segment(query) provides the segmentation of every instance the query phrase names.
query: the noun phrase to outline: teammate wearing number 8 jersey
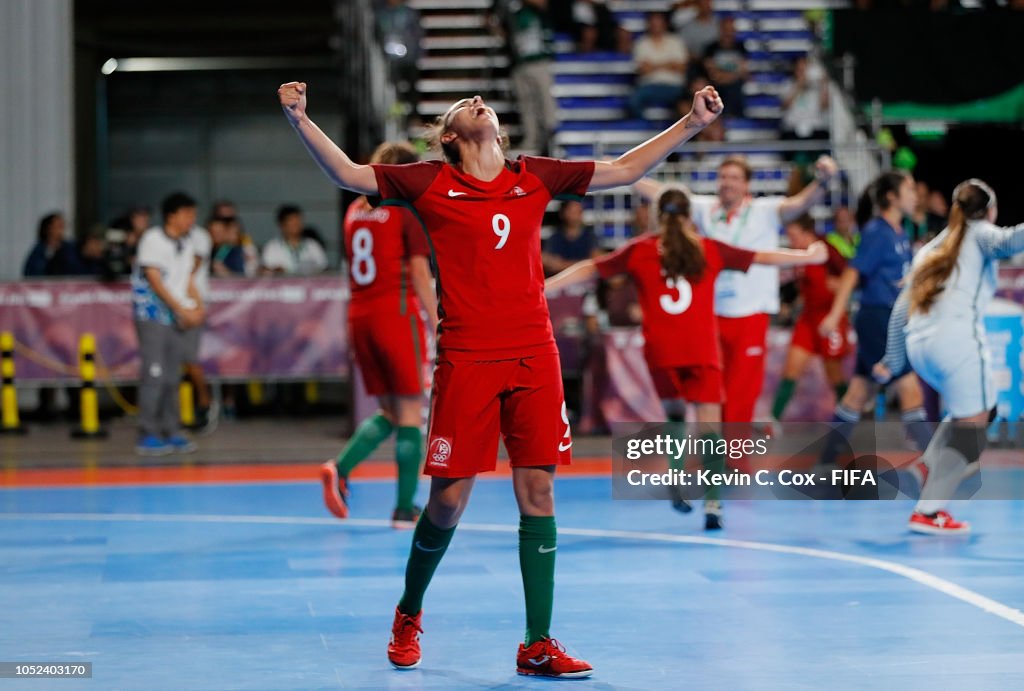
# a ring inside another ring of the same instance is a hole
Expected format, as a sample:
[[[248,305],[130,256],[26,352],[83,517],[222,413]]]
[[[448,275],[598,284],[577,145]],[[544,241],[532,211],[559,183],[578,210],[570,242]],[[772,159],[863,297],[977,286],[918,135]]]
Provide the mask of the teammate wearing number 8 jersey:
[[[348,319],[350,342],[368,394],[378,397],[380,408],[373,416],[363,421],[336,460],[325,462],[321,468],[325,505],[338,518],[347,518],[348,475],[394,430],[396,438],[395,454],[398,473],[397,502],[391,519],[394,527],[413,527],[421,510],[413,504],[423,451],[421,427],[425,350],[421,304],[434,328],[437,318],[428,258],[430,253],[425,235],[414,216],[401,208],[373,208],[365,196],[351,203],[344,219],[344,247],[349,269],[350,297]],[[417,152],[407,143],[384,143],[377,149],[370,160],[376,163],[399,164],[418,161]]]
[[[582,262],[547,280],[549,292],[599,275],[604,278],[627,273],[636,286],[643,315],[644,353],[656,390],[663,403],[670,422],[680,425],[686,402],[696,404],[698,434],[712,442],[703,448],[717,448],[722,417],[723,385],[720,347],[714,310],[716,277],[724,270],[745,272],[753,264],[791,266],[823,263],[829,254],[821,241],[803,250],[746,250],[699,235],[691,217],[690,198],[681,188],[663,187],[657,199],[659,233],[641,235],[607,256]],[[705,529],[713,530],[721,528],[721,505],[717,486],[711,486],[705,496]],[[713,452],[704,456],[704,465],[715,474],[724,472],[724,457]],[[690,507],[677,492],[672,505],[686,513]]]
[[[279,97],[286,116],[321,169],[341,187],[382,198],[384,207],[404,206],[415,211],[431,241],[438,285],[440,323],[425,471],[432,476],[430,496],[414,532],[402,597],[396,609],[388,655],[393,667],[407,669],[419,665],[422,599],[469,499],[476,473],[494,469],[499,434],[503,437],[512,468],[513,486],[520,512],[519,552],[526,604],[527,638],[516,653],[518,674],[580,678],[593,673],[589,664],[571,656],[549,634],[552,609],[556,544],[553,491],[554,467],[570,461],[571,435],[562,396],[560,368],[544,293],[539,231],[544,211],[551,198],[632,184],[681,144],[694,136],[720,114],[724,106],[712,86],[695,94],[692,111],[662,133],[612,161],[569,162],[535,157],[506,160],[497,115],[479,96],[456,101],[437,122],[434,129],[445,160],[404,165],[356,165],[306,116],[306,84],[293,82],[280,86]]]

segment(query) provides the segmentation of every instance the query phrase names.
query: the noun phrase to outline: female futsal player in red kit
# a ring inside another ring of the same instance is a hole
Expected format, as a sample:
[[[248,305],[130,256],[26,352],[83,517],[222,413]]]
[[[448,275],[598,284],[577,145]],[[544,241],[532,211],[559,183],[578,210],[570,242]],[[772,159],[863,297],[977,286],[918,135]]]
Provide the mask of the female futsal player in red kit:
[[[414,531],[402,597],[396,609],[387,656],[394,667],[407,670],[421,663],[422,599],[467,504],[477,474],[495,469],[499,433],[504,440],[512,469],[513,486],[520,513],[519,551],[526,603],[527,633],[517,653],[517,673],[553,677],[583,677],[592,674],[591,665],[570,655],[548,634],[552,611],[556,544],[553,485],[555,467],[570,462],[571,434],[565,413],[559,361],[544,293],[540,230],[544,210],[552,197],[577,198],[589,191],[633,184],[681,144],[694,136],[721,113],[724,105],[712,86],[696,93],[691,112],[658,135],[612,161],[567,161],[525,156],[512,161],[505,159],[498,117],[479,96],[456,101],[438,121],[434,129],[445,160],[399,165],[356,165],[306,115],[306,84],[292,81],[279,87],[280,103],[289,122],[324,173],[340,187],[381,198],[384,205],[407,206],[418,216],[429,238],[435,261],[440,321],[425,470],[432,478],[428,501]]]

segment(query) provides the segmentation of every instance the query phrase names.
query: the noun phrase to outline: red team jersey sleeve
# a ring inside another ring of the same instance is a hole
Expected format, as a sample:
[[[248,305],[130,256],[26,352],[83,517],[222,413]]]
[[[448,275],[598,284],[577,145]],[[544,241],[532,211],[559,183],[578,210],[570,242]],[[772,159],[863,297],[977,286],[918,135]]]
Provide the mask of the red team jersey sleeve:
[[[619,274],[628,273],[629,262],[633,252],[637,244],[637,238],[623,245],[613,252],[594,259],[594,265],[597,270],[600,277],[606,279]]]
[[[444,164],[439,161],[426,161],[408,164],[371,164],[378,184],[379,196],[382,200],[396,199],[412,202],[419,198],[427,189],[440,172]]]
[[[552,197],[565,196],[584,196],[588,190],[594,171],[594,161],[567,161],[543,157],[521,156],[520,161],[527,171],[538,177],[549,191]]]
[[[713,239],[704,247],[710,246],[720,259],[720,264],[722,269],[746,272],[754,262],[756,252],[744,249]]]

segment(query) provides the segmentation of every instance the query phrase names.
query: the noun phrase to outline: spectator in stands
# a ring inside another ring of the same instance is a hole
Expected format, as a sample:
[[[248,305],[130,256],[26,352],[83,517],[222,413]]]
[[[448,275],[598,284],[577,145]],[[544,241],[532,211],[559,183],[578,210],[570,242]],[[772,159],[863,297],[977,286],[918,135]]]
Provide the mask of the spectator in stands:
[[[684,0],[675,4],[673,8],[672,21],[673,26],[684,43],[692,59],[688,76],[691,80],[699,74],[705,73],[702,61],[708,47],[719,40],[719,25],[713,14],[711,0]]]
[[[213,245],[211,267],[211,274],[216,277],[240,277],[245,276],[245,259],[241,245],[241,228],[237,218],[233,216],[212,216],[208,222],[208,227]]]
[[[419,12],[408,6],[404,0],[384,0],[375,11],[376,27],[379,41],[389,65],[391,79],[397,90],[398,99],[405,104],[408,113],[415,113],[418,100],[418,93],[416,86],[419,72],[417,62],[421,52],[420,41],[422,34]]]
[[[235,202],[223,199],[214,202],[211,214],[213,216],[228,218],[234,218],[237,223],[240,237],[238,243],[244,258],[245,276],[251,277],[257,275],[260,270],[260,252],[251,236],[246,232]]]
[[[106,244],[104,238],[104,232],[101,224],[98,228],[94,228],[78,242],[76,250],[79,262],[77,275],[101,277],[109,277],[108,265],[106,259]]]
[[[651,107],[674,108],[683,95],[686,82],[686,69],[689,57],[686,47],[678,37],[668,32],[668,21],[663,12],[651,12],[647,14],[646,33],[634,44],[633,55],[637,75],[636,85],[629,104],[631,117],[642,120],[644,110]]]
[[[584,224],[583,205],[578,201],[564,201],[559,211],[560,223],[545,243],[542,255],[542,260],[546,275],[553,275],[580,261],[593,258],[599,255],[596,237],[592,228]]]
[[[784,88],[782,100],[783,115],[781,125],[781,135],[783,140],[824,140],[829,138],[828,110],[829,106],[829,83],[824,70],[818,62],[809,56],[801,56],[795,61],[793,75]]]
[[[933,218],[934,225],[929,226],[933,228],[937,227],[939,232],[944,228],[949,216],[949,203],[947,198],[940,190],[934,189],[929,192],[927,207],[927,211]]]
[[[903,219],[903,229],[914,246],[915,250],[922,246],[945,228],[947,220],[945,199],[942,194],[937,191],[933,193],[925,181],[916,180],[917,201],[914,212]],[[933,210],[932,201],[933,195],[938,198],[940,206],[938,212]]]
[[[571,5],[571,22],[570,29],[578,53],[606,52],[629,53],[631,49],[632,35],[619,24],[604,0],[575,0]],[[556,6],[568,7],[569,3],[555,3]]]
[[[139,205],[131,209],[123,215],[113,220],[106,232],[105,247],[106,276],[110,278],[127,275],[131,273],[138,243],[142,235],[150,226],[151,213],[147,207]]]
[[[168,196],[162,204],[163,225],[146,230],[139,242],[137,260],[132,276],[133,313],[138,336],[141,361],[141,380],[139,386],[139,437],[136,447],[137,454],[151,456],[190,452],[196,449],[195,443],[181,435],[180,412],[178,395],[184,348],[183,330],[197,326],[204,320],[203,305],[193,279],[195,260],[190,232],[195,224],[197,203],[187,195],[179,192]]]
[[[37,241],[26,258],[23,269],[23,276],[28,277],[57,276],[74,275],[80,273],[80,264],[75,244],[65,238],[66,220],[61,212],[53,212],[43,217],[38,224]]]
[[[704,56],[704,65],[710,81],[721,94],[726,105],[726,114],[735,117],[745,117],[745,100],[743,88],[748,77],[747,52],[743,44],[738,38],[735,25],[735,19],[731,17],[724,17],[719,24],[719,39],[707,47]]]
[[[553,57],[553,31],[547,0],[495,0],[491,10],[492,20],[506,39],[512,66],[511,73],[512,85],[518,104],[523,135],[519,147],[523,152],[547,154],[550,149],[550,138],[557,126],[557,105],[553,93],[554,80],[552,71]]]
[[[272,239],[263,247],[262,258],[263,272],[268,274],[309,275],[320,273],[327,268],[328,262],[325,252],[316,241],[302,237],[304,228],[302,210],[296,205],[283,205],[277,211],[277,221],[282,237]]]

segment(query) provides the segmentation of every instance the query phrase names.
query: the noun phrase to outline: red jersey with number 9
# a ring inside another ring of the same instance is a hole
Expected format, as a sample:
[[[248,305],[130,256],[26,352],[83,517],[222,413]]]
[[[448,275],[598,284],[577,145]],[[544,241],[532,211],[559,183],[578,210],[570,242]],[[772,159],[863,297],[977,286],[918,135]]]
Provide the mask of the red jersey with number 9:
[[[628,274],[636,286],[643,315],[642,327],[645,340],[645,357],[651,367],[668,368],[703,365],[720,366],[717,322],[714,312],[714,285],[721,270],[747,271],[756,253],[701,236],[706,264],[700,280],[690,281],[683,277],[667,277],[662,267],[659,236],[648,233],[630,241],[611,254],[599,258],[594,261],[600,275],[605,278],[620,274]]]
[[[418,304],[409,279],[408,259],[414,255],[429,256],[430,252],[426,237],[415,218],[408,210],[390,207],[374,208],[362,197],[350,204],[344,218],[344,250],[349,268],[350,305],[349,314],[354,317],[375,314],[403,314],[418,309]]]
[[[593,174],[593,162],[570,162],[547,158],[522,156],[515,161],[507,161],[497,177],[489,181],[480,180],[441,160],[399,165],[373,164],[383,206],[406,204],[414,208],[430,241],[434,254],[439,297],[439,355],[451,360],[502,360],[557,352],[544,293],[540,230],[544,212],[552,197],[577,197],[585,194]]]

